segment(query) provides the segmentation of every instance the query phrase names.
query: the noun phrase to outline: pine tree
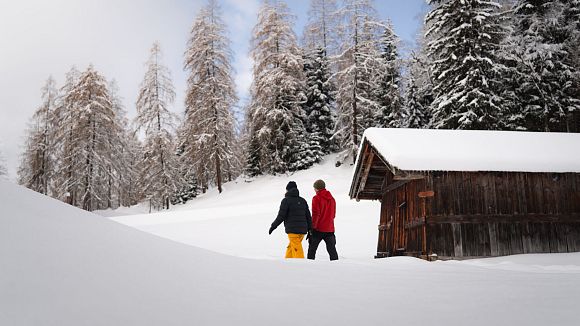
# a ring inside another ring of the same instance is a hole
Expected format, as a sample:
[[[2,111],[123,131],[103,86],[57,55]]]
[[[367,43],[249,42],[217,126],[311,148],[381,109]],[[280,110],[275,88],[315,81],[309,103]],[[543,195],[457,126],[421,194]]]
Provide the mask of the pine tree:
[[[183,180],[181,187],[174,195],[171,200],[173,205],[184,204],[194,198],[196,198],[199,193],[199,189],[197,180],[194,169],[192,169],[190,164],[187,163],[192,161],[184,158],[184,145],[178,146],[176,154],[178,158],[179,166],[179,174]]]
[[[422,52],[413,52],[408,62],[408,73],[406,82],[405,97],[405,127],[412,128],[428,128],[431,120],[431,113],[430,108],[433,101],[433,84],[428,63],[428,58],[424,56]]]
[[[338,157],[337,165],[341,164],[349,157],[355,160],[362,134],[366,128],[373,126],[376,113],[377,104],[372,93],[372,74],[377,68],[378,49],[377,44],[378,33],[375,9],[371,0],[348,0],[340,13],[345,24],[341,28],[343,35],[341,53],[337,56],[336,63],[339,69],[336,75],[337,85],[337,119],[333,137],[338,143],[341,152]]]
[[[52,191],[51,181],[54,174],[56,165],[55,152],[55,142],[54,138],[55,128],[54,120],[55,104],[58,94],[55,80],[50,76],[42,89],[42,104],[35,112],[29,127],[25,148],[19,170],[19,183],[24,186],[37,192],[47,195],[51,195]]]
[[[320,48],[314,54],[305,57],[306,93],[306,102],[304,105],[304,109],[306,117],[306,130],[309,136],[308,143],[308,150],[315,162],[320,162],[323,156],[331,152],[331,139],[333,134],[334,124],[332,112],[332,107],[334,100],[334,91],[330,79],[330,71],[328,59],[324,52],[324,48]]]
[[[580,18],[580,0],[568,0],[564,12],[564,26],[567,26],[567,35],[565,43],[565,49],[568,54],[565,58],[567,65],[571,67],[571,85],[566,87],[566,96],[576,100],[580,99]],[[570,132],[575,132],[580,133],[580,109],[577,105],[569,107],[566,122],[566,130]]]
[[[438,1],[429,2],[441,4],[427,15],[426,20],[431,26],[426,35],[434,34],[433,40],[428,43],[428,54],[433,63],[432,68],[435,98],[432,104],[433,115],[431,125],[436,128],[465,129],[499,129],[501,124],[503,101],[500,90],[507,69],[498,56],[501,41],[505,33],[500,23],[499,4],[490,0],[460,0]]]
[[[204,184],[209,184],[211,180],[221,194],[224,179],[229,179],[235,174],[234,167],[238,165],[237,158],[234,154],[235,138],[235,120],[233,112],[233,107],[237,101],[235,84],[233,79],[231,43],[226,34],[226,26],[221,17],[221,11],[216,0],[209,0],[207,6],[200,11],[192,28],[191,35],[185,57],[185,69],[189,71],[188,86],[186,98],[186,112],[182,135],[184,147],[183,157],[191,161],[197,172],[196,178],[204,181]]]
[[[288,171],[294,171],[306,168],[314,162],[305,149],[306,130],[304,124],[305,116],[302,106],[305,100],[305,78],[303,72],[303,62],[301,52],[296,43],[296,37],[291,26],[291,17],[286,4],[282,1],[276,1],[272,4],[265,0],[258,14],[258,22],[254,29],[251,54],[254,61],[253,74],[254,78],[251,91],[251,102],[248,113],[250,134],[249,149],[251,153],[247,156],[252,160],[259,158],[260,162],[259,166],[251,161],[247,163],[254,165],[246,170],[260,169],[259,173],[265,172],[272,173],[284,173]]]
[[[519,0],[515,7],[515,25],[509,46],[516,64],[514,76],[516,88],[515,95],[520,106],[519,118],[521,129],[537,131],[563,131],[570,130],[570,119],[576,111],[580,111],[580,100],[574,80],[575,70],[573,61],[568,60],[572,57],[571,52],[578,44],[569,47],[565,46],[573,39],[575,29],[568,27],[575,25],[566,19],[566,10],[568,1],[550,0]]]
[[[136,105],[137,109],[137,115],[135,119],[136,130],[144,130],[145,137],[142,160],[140,164],[141,169],[140,174],[141,185],[145,196],[150,202],[151,207],[157,209],[169,209],[171,196],[181,188],[181,180],[178,173],[175,151],[175,147],[173,131],[175,127],[175,115],[170,111],[168,106],[174,101],[175,93],[169,71],[161,62],[161,47],[155,42],[150,52],[150,57],[146,64],[147,70],[141,85]]]
[[[405,92],[405,110],[404,117],[405,123],[402,127],[411,128],[424,128],[428,125],[428,120],[425,113],[426,109],[423,105],[420,97],[419,96],[418,88],[415,82],[415,78],[411,75],[407,80],[407,84]]]
[[[401,81],[401,61],[398,54],[398,46],[399,40],[393,29],[392,23],[388,21],[379,26],[383,31],[378,43],[380,49],[378,54],[375,72],[371,82],[372,94],[378,106],[376,110],[375,126],[384,128],[388,127],[397,128],[404,125],[401,89],[400,85]]]

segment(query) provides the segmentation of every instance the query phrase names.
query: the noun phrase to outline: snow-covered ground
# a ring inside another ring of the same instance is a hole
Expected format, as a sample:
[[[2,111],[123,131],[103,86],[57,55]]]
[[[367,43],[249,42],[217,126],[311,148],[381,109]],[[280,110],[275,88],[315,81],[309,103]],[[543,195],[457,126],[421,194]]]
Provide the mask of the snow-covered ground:
[[[378,203],[349,201],[346,196],[350,174],[349,167],[336,169],[328,162],[310,170],[287,177],[263,177],[249,183],[228,184],[223,194],[209,193],[190,203],[160,214],[113,217],[117,221],[134,226],[149,233],[79,210],[20,187],[0,181],[0,325],[140,325],[330,325],[580,325],[577,307],[580,296],[580,254],[527,255],[465,261],[437,262],[432,263],[405,257],[374,260]],[[341,261],[328,262],[320,247],[318,261],[281,259],[286,242],[281,228],[271,236],[267,235],[268,226],[274,217],[288,179],[296,180],[306,197],[312,196],[311,183],[317,178],[324,178],[338,201],[337,234]],[[147,207],[136,207],[122,213],[143,212]]]
[[[296,181],[302,196],[310,203],[314,193],[313,184],[316,179],[324,179],[328,190],[335,196],[337,203],[336,231],[338,256],[345,259],[371,260],[376,252],[380,203],[364,201],[358,202],[348,199],[352,170],[350,166],[335,167],[333,157],[329,157],[325,162],[306,171],[302,171],[286,176],[263,176],[249,183],[241,179],[234,183],[226,183],[221,195],[214,189],[185,205],[173,207],[170,211],[153,214],[142,214],[148,211],[147,204],[119,211],[97,212],[105,216],[126,215],[111,218],[115,221],[170,239],[221,253],[248,258],[264,258],[279,259],[284,256],[287,243],[287,237],[282,224],[272,235],[268,235],[268,229],[278,213],[280,203],[284,196],[286,184],[290,181]],[[320,259],[329,259],[323,244],[319,250]]]

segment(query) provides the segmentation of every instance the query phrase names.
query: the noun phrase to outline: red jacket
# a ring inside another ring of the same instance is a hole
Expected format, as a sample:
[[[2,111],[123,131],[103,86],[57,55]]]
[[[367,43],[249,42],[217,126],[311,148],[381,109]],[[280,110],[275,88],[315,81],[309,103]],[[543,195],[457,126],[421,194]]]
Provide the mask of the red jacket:
[[[312,225],[313,229],[322,232],[335,232],[334,223],[335,214],[336,210],[336,203],[330,192],[325,189],[318,192],[312,199]]]

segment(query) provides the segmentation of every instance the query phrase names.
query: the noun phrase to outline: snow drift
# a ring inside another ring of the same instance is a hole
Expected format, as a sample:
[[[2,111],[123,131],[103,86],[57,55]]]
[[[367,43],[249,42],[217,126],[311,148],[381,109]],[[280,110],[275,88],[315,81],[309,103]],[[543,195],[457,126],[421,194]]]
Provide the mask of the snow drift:
[[[577,302],[580,297],[580,259],[579,255],[555,256],[531,256],[512,261],[507,267],[505,261],[485,260],[479,264],[455,262],[429,263],[410,258],[395,258],[364,263],[352,262],[250,260],[218,254],[157,237],[77,209],[15,185],[0,182],[0,325],[235,325],[293,325],[297,323],[341,325],[489,325],[577,325],[580,320],[576,311]],[[548,269],[535,268],[529,265],[550,265],[551,257],[565,257],[566,266]]]

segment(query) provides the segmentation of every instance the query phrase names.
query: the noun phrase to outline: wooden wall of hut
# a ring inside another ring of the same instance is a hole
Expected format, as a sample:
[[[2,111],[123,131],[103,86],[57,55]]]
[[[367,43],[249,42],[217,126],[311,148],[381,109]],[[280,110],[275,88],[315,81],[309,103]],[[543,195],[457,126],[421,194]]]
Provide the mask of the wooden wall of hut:
[[[580,251],[580,174],[570,173],[520,173],[498,172],[433,172],[425,175],[425,179],[409,180],[396,189],[385,193],[383,197],[377,257],[406,254],[418,256],[435,253],[441,258],[452,257],[481,257],[528,253],[572,252]],[[419,197],[426,191],[433,191],[434,197]],[[395,181],[387,177],[385,186]]]

